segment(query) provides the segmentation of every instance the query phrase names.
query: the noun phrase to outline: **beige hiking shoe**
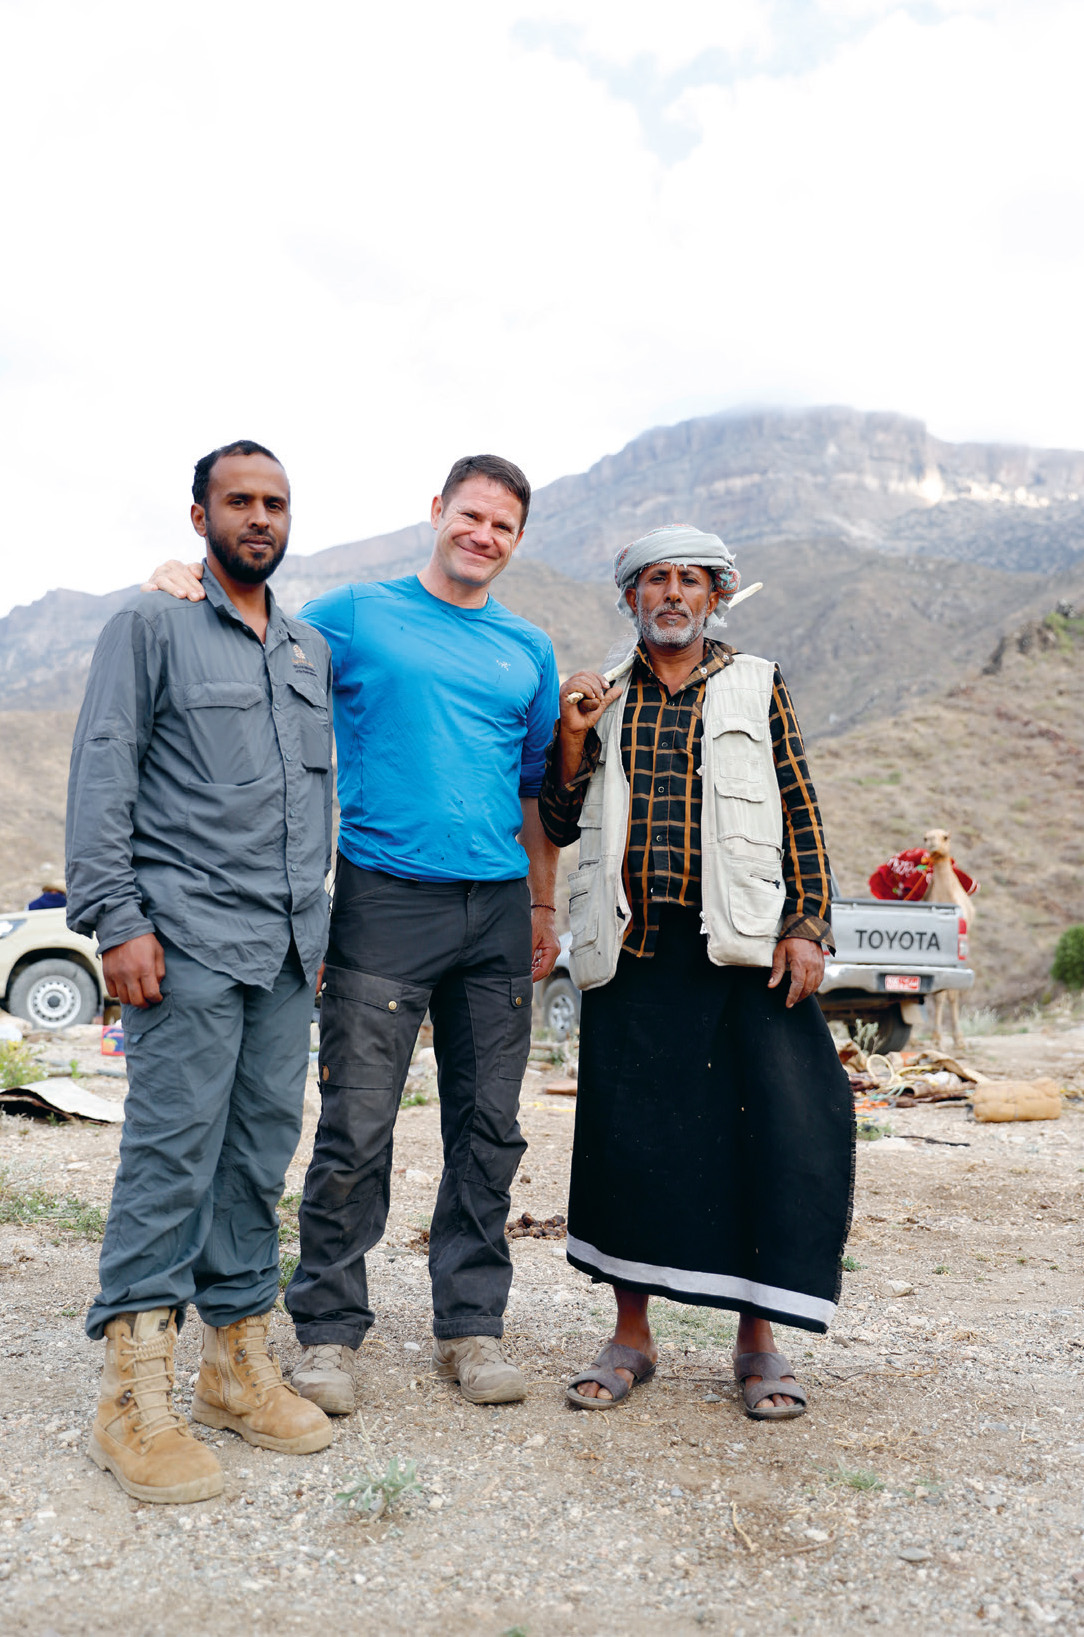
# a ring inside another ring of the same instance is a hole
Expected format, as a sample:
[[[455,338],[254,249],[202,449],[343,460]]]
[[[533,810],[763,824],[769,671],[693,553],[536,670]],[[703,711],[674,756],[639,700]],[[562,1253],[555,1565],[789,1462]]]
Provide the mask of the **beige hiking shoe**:
[[[301,1360],[291,1373],[291,1383],[302,1397],[316,1404],[328,1415],[348,1415],[355,1409],[355,1386],[352,1371],[355,1350],[339,1344],[318,1344],[304,1348]]]
[[[267,1335],[271,1312],[218,1328],[204,1324],[203,1356],[193,1398],[192,1415],[195,1421],[214,1428],[236,1431],[250,1444],[286,1453],[311,1453],[324,1448],[332,1441],[332,1427],[321,1409],[300,1396],[294,1387],[283,1382],[279,1362],[268,1350]]]
[[[432,1358],[435,1372],[444,1379],[457,1379],[464,1397],[471,1403],[496,1404],[523,1400],[527,1394],[527,1384],[519,1369],[503,1360],[497,1339],[489,1336],[471,1336],[444,1340],[435,1339]]]
[[[88,1455],[101,1469],[110,1471],[126,1494],[145,1502],[182,1503],[203,1500],[220,1494],[224,1487],[224,1475],[215,1454],[193,1436],[184,1417],[173,1408],[173,1354],[177,1333],[174,1310],[163,1308],[119,1315],[105,1326],[106,1353],[97,1414],[89,1439]]]

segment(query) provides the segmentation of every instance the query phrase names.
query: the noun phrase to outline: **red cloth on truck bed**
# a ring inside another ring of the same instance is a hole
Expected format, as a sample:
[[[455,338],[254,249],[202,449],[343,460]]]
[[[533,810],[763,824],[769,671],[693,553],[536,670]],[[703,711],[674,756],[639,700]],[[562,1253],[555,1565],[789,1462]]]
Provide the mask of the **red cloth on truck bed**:
[[[884,863],[870,876],[868,884],[873,897],[883,900],[920,901],[926,896],[935,860],[922,848],[911,848],[898,853]],[[960,884],[969,896],[978,891],[978,883],[964,872],[952,860],[952,867]]]

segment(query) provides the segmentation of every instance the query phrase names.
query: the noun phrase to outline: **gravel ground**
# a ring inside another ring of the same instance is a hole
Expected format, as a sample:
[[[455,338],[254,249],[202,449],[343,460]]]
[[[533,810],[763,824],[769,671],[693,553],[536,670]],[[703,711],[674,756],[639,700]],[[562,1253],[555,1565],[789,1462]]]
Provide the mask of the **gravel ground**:
[[[336,1421],[334,1446],[313,1457],[282,1457],[206,1431],[226,1468],[226,1493],[199,1506],[155,1507],[132,1502],[83,1454],[101,1359],[81,1328],[95,1280],[96,1243],[48,1228],[0,1226],[0,1591],[6,1633],[201,1634],[225,1627],[247,1633],[309,1629],[315,1617],[383,1633],[497,1634],[730,1633],[943,1629],[953,1633],[1084,1628],[1083,1438],[1080,1186],[1084,1162],[1084,1105],[1069,1103],[1059,1122],[978,1127],[958,1107],[896,1111],[891,1139],[860,1144],[854,1228],[840,1314],[830,1338],[776,1330],[812,1394],[811,1413],[797,1421],[763,1425],[744,1419],[726,1368],[735,1330],[729,1315],[656,1302],[653,1315],[662,1348],[659,1375],[616,1412],[587,1414],[565,1407],[564,1380],[591,1359],[610,1322],[609,1295],[567,1266],[559,1242],[516,1240],[506,1345],[532,1384],[525,1405],[474,1408],[429,1373],[428,1283],[422,1242],[440,1171],[437,1106],[405,1107],[399,1123],[394,1204],[387,1239],[371,1260],[378,1323],[358,1361],[361,1414]],[[113,1180],[119,1129],[3,1117],[0,1153],[9,1178],[104,1206]],[[522,1121],[531,1145],[513,1191],[513,1213],[545,1218],[565,1208],[572,1100],[544,1096],[541,1077],[528,1075]],[[1084,1029],[972,1040],[969,1060],[999,1074],[1046,1073],[1081,1091]],[[420,1489],[390,1515],[366,1525],[344,1509],[335,1492],[370,1463],[369,1444],[381,1469],[391,1456],[416,1461]],[[97,1068],[96,1035],[76,1031],[40,1049]],[[194,1323],[179,1338],[178,1383],[187,1406],[198,1360]],[[316,1086],[310,1082],[305,1131],[288,1186],[299,1190],[316,1120]],[[274,1336],[287,1368],[298,1352],[284,1314]],[[89,1088],[119,1099],[124,1080],[100,1078]]]

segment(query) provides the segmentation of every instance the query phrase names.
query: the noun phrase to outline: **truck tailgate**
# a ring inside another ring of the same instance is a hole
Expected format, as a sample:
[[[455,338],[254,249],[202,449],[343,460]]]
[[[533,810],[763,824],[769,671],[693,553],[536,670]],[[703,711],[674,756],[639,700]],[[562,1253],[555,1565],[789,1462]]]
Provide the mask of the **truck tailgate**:
[[[957,968],[959,963],[958,940],[958,912],[955,905],[898,903],[884,900],[838,899],[832,903],[832,925],[836,948],[835,961],[842,964],[857,963],[900,969],[912,966],[917,970],[935,967]]]

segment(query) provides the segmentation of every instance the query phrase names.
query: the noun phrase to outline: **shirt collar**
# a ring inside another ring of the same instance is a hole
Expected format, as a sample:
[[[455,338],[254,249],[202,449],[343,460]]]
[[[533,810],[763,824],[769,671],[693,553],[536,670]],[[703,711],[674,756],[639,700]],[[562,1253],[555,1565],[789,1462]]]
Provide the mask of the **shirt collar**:
[[[220,618],[231,620],[246,630],[252,631],[205,560],[202,582],[208,602],[216,611]],[[268,651],[279,643],[290,638],[286,620],[269,585],[265,584],[268,610],[268,625],[264,646]]]
[[[713,639],[705,638],[703,659],[701,664],[693,669],[689,676],[677,691],[693,686],[700,687],[711,674],[725,669],[731,662],[735,652],[726,644]],[[635,669],[661,686],[663,685],[654,671],[642,640],[637,646]]]

